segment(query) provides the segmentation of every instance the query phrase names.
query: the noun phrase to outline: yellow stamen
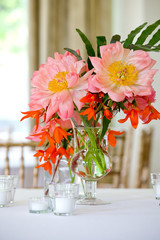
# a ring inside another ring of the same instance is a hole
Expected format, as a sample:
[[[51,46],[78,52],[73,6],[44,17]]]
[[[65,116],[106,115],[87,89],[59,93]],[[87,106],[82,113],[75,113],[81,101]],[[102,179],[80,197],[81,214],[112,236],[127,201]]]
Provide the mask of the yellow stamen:
[[[135,66],[131,64],[123,63],[120,61],[116,61],[110,65],[107,69],[109,77],[109,79],[117,85],[119,86],[122,85],[132,85],[137,81],[138,77],[138,73]]]
[[[68,82],[67,84],[66,75],[68,74],[67,70],[65,73],[65,71],[63,72],[58,72],[53,79],[49,82],[48,86],[48,90],[49,90],[55,93],[58,92],[62,91],[63,90],[68,88]]]

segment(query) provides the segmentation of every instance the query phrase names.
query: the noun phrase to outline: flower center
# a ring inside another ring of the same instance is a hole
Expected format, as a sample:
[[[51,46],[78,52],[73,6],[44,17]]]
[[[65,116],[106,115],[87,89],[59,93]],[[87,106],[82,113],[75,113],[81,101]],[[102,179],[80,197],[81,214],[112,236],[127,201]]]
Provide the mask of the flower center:
[[[135,66],[131,64],[123,63],[120,61],[116,61],[110,65],[107,69],[109,77],[109,79],[117,85],[119,86],[122,85],[132,85],[137,81],[138,77],[138,73]]]
[[[62,72],[58,72],[53,79],[49,82],[48,86],[48,90],[49,90],[55,93],[58,92],[62,91],[63,90],[68,88],[68,84],[66,79],[66,75],[69,73],[64,71]]]

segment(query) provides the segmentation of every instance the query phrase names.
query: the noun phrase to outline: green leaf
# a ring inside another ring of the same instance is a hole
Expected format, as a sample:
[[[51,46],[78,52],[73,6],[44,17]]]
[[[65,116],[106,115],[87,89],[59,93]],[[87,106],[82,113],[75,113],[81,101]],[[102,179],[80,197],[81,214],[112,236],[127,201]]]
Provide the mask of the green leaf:
[[[112,36],[110,43],[114,43],[118,41],[120,41],[121,37],[122,36],[115,34],[117,35]]]
[[[149,41],[148,45],[154,46],[159,40],[160,42],[160,29],[151,37],[153,38]]]
[[[123,48],[127,48],[129,44],[130,45],[133,41],[133,40],[138,33],[146,26],[147,22],[145,22],[145,23],[141,25],[132,31],[130,33],[125,41],[123,46],[125,47]]]
[[[100,138],[100,143],[106,133],[107,132],[110,121],[111,120],[109,120],[105,117],[103,117],[103,121],[102,126],[103,126]]]
[[[117,106],[123,110],[126,109],[126,108],[123,103],[124,102],[120,102],[116,104],[119,105]]]
[[[78,55],[78,54],[75,50],[68,48],[64,48],[65,50],[71,53],[76,57],[77,57],[77,60],[82,60],[82,57]]]
[[[107,94],[106,93],[103,99],[103,104],[109,99],[109,95]]]
[[[85,44],[86,50],[87,50],[87,54],[90,56],[95,56],[95,52],[90,42],[83,32],[82,32],[78,29],[76,29],[76,30],[80,36],[82,40]]]
[[[96,37],[97,41],[97,56],[100,57],[101,56],[100,53],[100,46],[106,45],[107,44],[106,37],[104,36],[98,36]]]
[[[148,45],[138,45],[132,44],[127,47],[128,49],[139,50],[148,51],[146,52],[152,51],[156,51],[154,52],[160,51],[160,45],[153,47],[152,47]]]
[[[152,24],[147,27],[141,34],[137,40],[135,44],[136,45],[142,45],[150,34],[160,25],[160,18],[159,20]]]
[[[89,56],[87,60],[89,70],[92,70],[90,69],[94,68],[89,58]]]

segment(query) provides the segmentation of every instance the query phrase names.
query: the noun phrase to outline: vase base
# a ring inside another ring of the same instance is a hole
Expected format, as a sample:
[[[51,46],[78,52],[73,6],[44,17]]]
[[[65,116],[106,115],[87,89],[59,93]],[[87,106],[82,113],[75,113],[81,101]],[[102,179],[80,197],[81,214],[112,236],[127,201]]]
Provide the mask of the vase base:
[[[109,202],[107,202],[97,198],[90,198],[92,199],[88,198],[82,198],[84,199],[80,199],[75,203],[78,205],[103,205],[112,204]]]

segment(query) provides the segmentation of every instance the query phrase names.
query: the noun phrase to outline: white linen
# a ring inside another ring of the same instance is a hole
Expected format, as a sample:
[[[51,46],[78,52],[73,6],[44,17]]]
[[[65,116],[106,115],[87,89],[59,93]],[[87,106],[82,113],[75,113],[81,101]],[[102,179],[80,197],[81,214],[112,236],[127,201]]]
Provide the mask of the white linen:
[[[41,189],[17,189],[15,199],[16,202],[10,207],[0,209],[0,240],[59,240],[84,240],[82,239],[93,240],[105,239],[108,240],[160,240],[160,207],[157,200],[155,200],[153,190],[151,189],[97,189],[97,197],[105,200],[112,203],[111,204],[98,206],[83,206],[77,205],[76,211],[73,216],[56,216],[52,213],[40,214],[30,214],[28,208],[28,198],[42,196],[44,191]]]

